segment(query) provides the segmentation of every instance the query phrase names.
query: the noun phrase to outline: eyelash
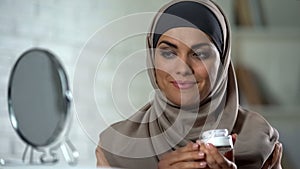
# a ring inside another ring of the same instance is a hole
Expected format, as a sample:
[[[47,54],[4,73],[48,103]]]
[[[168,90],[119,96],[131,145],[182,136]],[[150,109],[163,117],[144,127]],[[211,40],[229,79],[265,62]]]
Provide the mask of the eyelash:
[[[160,55],[167,59],[171,59],[177,56],[176,52],[175,52],[171,50],[169,50],[161,49],[160,51]],[[210,56],[210,52],[206,51],[202,51],[198,52],[195,52],[191,55],[197,59],[201,60],[206,59]]]
[[[177,56],[176,52],[174,52],[170,50],[161,49],[160,51],[160,55],[167,59],[169,59],[173,58]]]
[[[201,52],[197,52],[193,53],[193,56],[196,57],[196,58],[201,60],[202,59],[206,59],[210,57],[210,52],[208,51],[199,51]]]

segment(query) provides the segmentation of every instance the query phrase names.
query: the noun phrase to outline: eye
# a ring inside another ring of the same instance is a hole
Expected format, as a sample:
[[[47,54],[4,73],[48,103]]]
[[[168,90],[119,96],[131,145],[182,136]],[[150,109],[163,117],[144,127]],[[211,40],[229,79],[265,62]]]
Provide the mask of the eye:
[[[161,56],[162,56],[167,59],[169,59],[173,58],[177,56],[175,52],[171,50],[161,49],[159,51]]]
[[[205,59],[209,58],[212,54],[211,50],[207,49],[200,49],[202,50],[197,50],[193,53],[193,57],[194,57],[201,60],[204,59]]]

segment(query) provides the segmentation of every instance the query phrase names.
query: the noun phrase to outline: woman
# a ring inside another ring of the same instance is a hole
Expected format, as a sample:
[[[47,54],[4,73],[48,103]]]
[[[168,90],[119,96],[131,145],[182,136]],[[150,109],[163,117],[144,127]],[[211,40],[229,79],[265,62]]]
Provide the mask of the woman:
[[[108,166],[126,168],[239,168],[247,169],[264,168],[281,168],[280,162],[282,150],[281,145],[278,141],[279,136],[277,131],[259,114],[244,109],[239,106],[236,79],[230,57],[230,32],[228,22],[222,12],[213,2],[206,0],[175,0],[164,6],[155,17],[147,38],[149,75],[151,82],[156,91],[154,99],[128,119],[114,124],[101,133],[99,145],[96,150],[97,166]],[[199,140],[199,135],[209,129],[227,129],[233,137],[234,144],[234,151],[223,153],[217,150],[213,144],[205,144]]]

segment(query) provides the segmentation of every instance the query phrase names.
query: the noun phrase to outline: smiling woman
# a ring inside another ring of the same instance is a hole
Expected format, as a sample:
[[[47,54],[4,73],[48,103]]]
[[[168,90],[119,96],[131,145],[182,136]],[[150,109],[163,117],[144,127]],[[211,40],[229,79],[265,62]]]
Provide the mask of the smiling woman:
[[[130,118],[112,125],[100,134],[100,141],[96,151],[98,166],[109,166],[124,168],[159,168],[163,169],[172,168],[215,168],[232,169],[281,168],[281,156],[282,150],[278,133],[260,114],[240,108],[238,101],[238,92],[235,75],[230,56],[231,46],[229,24],[221,9],[209,0],[174,0],[162,7],[154,19],[147,37],[147,49],[148,72],[153,88],[156,89],[154,99],[144,106]],[[229,142],[234,142],[234,153],[230,148],[228,152],[224,152],[212,144],[202,142],[199,137],[204,131],[219,129],[231,135]]]
[[[192,28],[176,28],[166,31],[160,38],[155,53],[155,73],[157,82],[159,87],[170,101],[177,105],[188,106],[197,104],[207,96],[211,89],[211,84],[213,87],[216,77],[216,73],[220,65],[219,53],[217,49],[205,33],[198,29]]]

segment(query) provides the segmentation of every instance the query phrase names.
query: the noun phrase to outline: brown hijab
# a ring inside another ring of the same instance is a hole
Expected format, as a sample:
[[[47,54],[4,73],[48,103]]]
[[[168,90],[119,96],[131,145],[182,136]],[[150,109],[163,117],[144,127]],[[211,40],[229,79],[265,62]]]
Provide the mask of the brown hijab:
[[[235,158],[239,168],[261,168],[263,164],[272,152],[275,143],[278,139],[278,133],[258,114],[239,109],[236,79],[233,66],[231,62],[230,55],[231,44],[230,39],[230,30],[228,22],[222,11],[212,2],[208,0],[174,0],[162,7],[155,17],[147,37],[147,48],[148,54],[147,56],[148,72],[151,82],[156,92],[153,100],[147,104],[137,112],[130,118],[112,125],[100,134],[100,145],[107,160],[112,167],[131,168],[157,168],[157,164],[162,154],[187,144],[187,142],[197,140],[202,132],[210,129],[225,128],[231,133],[238,133],[238,139],[235,145]],[[167,9],[180,2],[196,2],[208,8],[215,16],[220,26],[223,43],[220,50],[223,65],[217,81],[214,85],[208,97],[201,101],[198,106],[187,108],[183,108],[170,102],[162,93],[157,86],[154,69],[154,31],[158,21]]]

